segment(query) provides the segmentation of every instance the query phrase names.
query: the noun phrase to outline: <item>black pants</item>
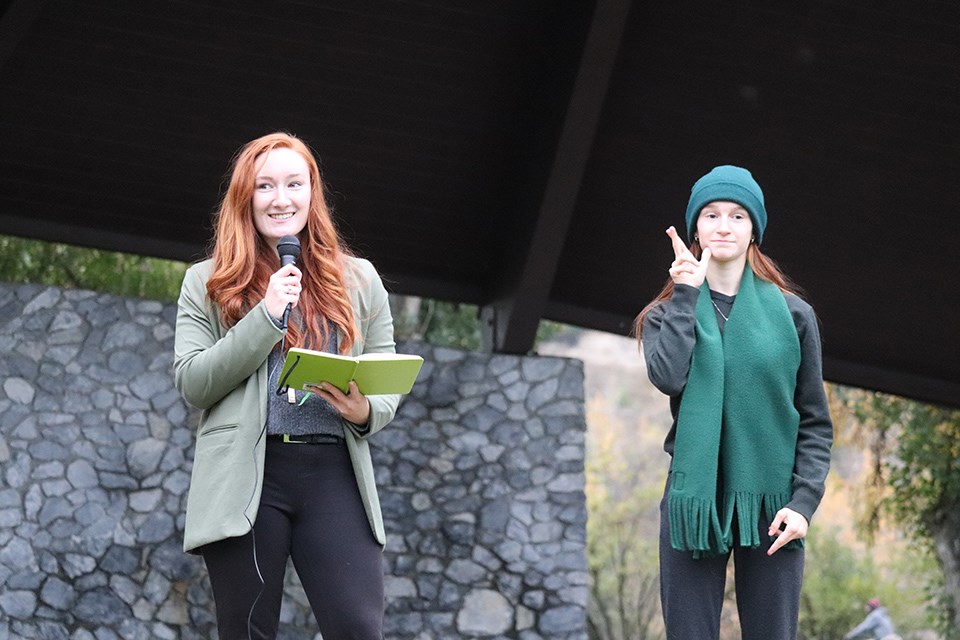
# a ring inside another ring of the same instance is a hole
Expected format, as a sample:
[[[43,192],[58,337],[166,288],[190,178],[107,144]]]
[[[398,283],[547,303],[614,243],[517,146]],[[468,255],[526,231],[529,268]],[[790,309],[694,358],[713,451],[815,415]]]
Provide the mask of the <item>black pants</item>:
[[[359,494],[346,446],[342,444],[296,444],[267,440],[263,491],[253,533],[205,545],[201,550],[212,583],[220,640],[273,640],[277,635],[287,559],[291,557],[325,640],[382,640],[384,603],[382,549],[373,536]]]
[[[737,547],[733,550],[737,606],[743,640],[791,640],[797,637],[800,598],[804,560],[804,549],[789,550],[781,548],[772,556],[765,555],[771,543],[767,535],[768,523],[763,521],[759,524],[761,545],[756,549]],[[693,559],[692,552],[675,551],[670,545],[668,507],[669,480],[661,505],[660,545],[661,603],[668,640],[715,640],[719,637],[720,617],[724,595],[727,565],[731,554]]]

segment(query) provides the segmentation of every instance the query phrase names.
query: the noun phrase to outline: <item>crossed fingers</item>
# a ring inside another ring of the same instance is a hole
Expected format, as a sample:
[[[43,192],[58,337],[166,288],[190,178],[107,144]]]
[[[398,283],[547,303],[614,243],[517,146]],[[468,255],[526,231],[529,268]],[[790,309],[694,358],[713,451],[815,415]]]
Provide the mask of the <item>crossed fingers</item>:
[[[679,236],[674,226],[670,226],[666,231],[667,235],[670,237],[673,249],[675,254],[675,258],[679,259],[686,253],[693,257],[687,246]]]
[[[671,240],[672,247],[676,256],[669,270],[670,276],[675,284],[686,284],[691,286],[698,287],[702,284],[706,276],[706,271],[711,255],[709,248],[704,249],[702,257],[698,260],[678,235],[675,228],[671,226],[665,231]]]

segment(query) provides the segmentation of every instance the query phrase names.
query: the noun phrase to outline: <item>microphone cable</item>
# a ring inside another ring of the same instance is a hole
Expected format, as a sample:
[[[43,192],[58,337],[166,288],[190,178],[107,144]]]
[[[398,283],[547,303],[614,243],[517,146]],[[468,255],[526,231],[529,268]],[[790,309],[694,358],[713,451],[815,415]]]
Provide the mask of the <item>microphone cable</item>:
[[[256,546],[256,539],[254,525],[247,515],[247,510],[252,505],[256,492],[256,479],[259,474],[259,464],[256,452],[257,447],[266,434],[267,425],[265,420],[263,425],[254,444],[252,455],[255,472],[255,482],[247,503],[243,511],[244,518],[250,527],[252,546],[252,557],[255,569],[261,586],[252,604],[248,613],[247,626],[248,640],[252,640],[252,618],[254,610],[265,590],[265,582],[259,564]],[[268,375],[268,379],[272,378],[276,368],[282,363],[282,359],[278,364],[274,366],[274,370]],[[285,333],[281,340],[281,355],[283,352]]]
[[[266,422],[265,422],[254,444],[253,451],[253,460],[255,472],[255,482],[246,506],[243,511],[244,518],[250,527],[252,546],[252,557],[257,576],[260,582],[260,588],[249,610],[247,622],[248,640],[252,640],[252,618],[255,607],[259,601],[265,589],[265,582],[259,565],[256,546],[256,537],[253,523],[246,514],[247,510],[251,505],[256,493],[256,479],[259,474],[259,465],[256,452],[256,449],[266,432]]]
[[[255,607],[265,590],[265,581],[260,569],[256,549],[256,540],[253,522],[248,518],[246,512],[251,505],[256,493],[256,479],[259,475],[259,466],[256,451],[257,447],[266,434],[267,425],[265,420],[253,448],[252,454],[255,472],[255,482],[246,506],[243,511],[244,518],[250,527],[254,567],[261,584],[260,589],[250,608],[247,621],[248,640],[252,640],[252,618]],[[280,257],[281,267],[290,264],[294,264],[301,251],[299,239],[295,236],[284,236],[278,243],[277,249]],[[288,317],[292,306],[289,302],[284,311],[282,319],[282,326],[283,332],[280,343],[280,351],[281,359],[268,376],[268,380],[272,378],[277,366],[282,365],[285,348],[285,341]],[[277,392],[280,396],[282,385],[278,385]]]

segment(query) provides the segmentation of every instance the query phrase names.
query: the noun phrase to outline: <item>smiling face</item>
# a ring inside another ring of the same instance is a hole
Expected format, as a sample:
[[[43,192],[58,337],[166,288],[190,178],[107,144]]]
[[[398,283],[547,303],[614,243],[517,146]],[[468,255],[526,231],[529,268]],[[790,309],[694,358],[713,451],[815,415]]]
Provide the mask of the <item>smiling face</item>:
[[[257,230],[270,245],[275,247],[280,238],[289,235],[298,235],[307,223],[311,199],[311,188],[309,168],[304,158],[294,150],[287,148],[276,148],[268,152],[255,178],[254,189],[251,202],[254,225]]]
[[[715,201],[709,203],[701,209],[696,225],[699,243],[702,248],[711,248],[712,260],[725,262],[744,259],[753,234],[753,223],[747,211],[737,203],[725,201]]]

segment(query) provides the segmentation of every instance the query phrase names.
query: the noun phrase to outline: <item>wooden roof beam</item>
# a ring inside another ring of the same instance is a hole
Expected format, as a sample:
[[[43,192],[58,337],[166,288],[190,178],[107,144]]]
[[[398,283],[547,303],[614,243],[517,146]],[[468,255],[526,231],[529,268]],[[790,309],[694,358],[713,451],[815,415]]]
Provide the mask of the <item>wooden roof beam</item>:
[[[630,0],[598,0],[592,18],[543,193],[540,200],[529,244],[517,249],[524,255],[512,256],[515,272],[506,274],[506,281],[512,283],[506,293],[480,310],[484,337],[484,346],[487,350],[504,353],[526,353],[532,349],[540,319],[543,316],[592,148],[611,78],[617,59],[631,4]]]

